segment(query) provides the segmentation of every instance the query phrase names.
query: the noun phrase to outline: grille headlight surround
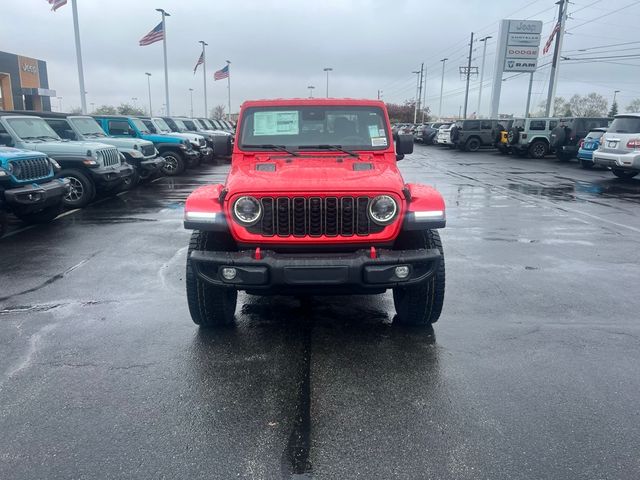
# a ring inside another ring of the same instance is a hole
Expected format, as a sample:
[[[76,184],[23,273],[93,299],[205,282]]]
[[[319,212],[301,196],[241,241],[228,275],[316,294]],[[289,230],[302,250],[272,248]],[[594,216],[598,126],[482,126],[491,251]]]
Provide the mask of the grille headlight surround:
[[[395,199],[388,195],[380,195],[375,197],[369,202],[368,211],[370,219],[375,223],[379,225],[389,225],[396,219],[398,211],[398,205]]]
[[[9,174],[15,176],[15,177],[19,177],[22,170],[21,165],[17,162],[13,162],[13,161],[8,163],[8,167],[7,170]]]
[[[234,219],[243,226],[247,227],[256,224],[260,219],[262,215],[262,205],[255,197],[249,196],[242,196],[235,201],[233,205],[233,211]]]

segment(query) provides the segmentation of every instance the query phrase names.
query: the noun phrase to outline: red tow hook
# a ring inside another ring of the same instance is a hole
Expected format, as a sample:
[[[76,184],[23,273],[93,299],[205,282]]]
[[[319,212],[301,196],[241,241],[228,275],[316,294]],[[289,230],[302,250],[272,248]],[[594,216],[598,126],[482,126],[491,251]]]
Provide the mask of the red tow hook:
[[[257,260],[262,260],[262,255],[260,247],[256,247],[254,255],[254,259]]]
[[[378,257],[376,249],[374,246],[371,246],[370,249],[370,258],[373,259],[377,259]]]

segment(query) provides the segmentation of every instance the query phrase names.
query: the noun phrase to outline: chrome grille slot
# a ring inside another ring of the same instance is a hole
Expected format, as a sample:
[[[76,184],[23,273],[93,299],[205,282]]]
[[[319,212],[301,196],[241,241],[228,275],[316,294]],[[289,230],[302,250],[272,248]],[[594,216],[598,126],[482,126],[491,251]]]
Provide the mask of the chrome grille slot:
[[[51,165],[46,158],[35,158],[31,159],[26,159],[14,160],[10,162],[19,167],[18,175],[15,175],[18,180],[23,181],[35,180],[46,177],[51,174]]]
[[[381,232],[386,228],[370,221],[368,213],[369,197],[359,197],[345,196],[343,197],[264,197],[260,199],[263,211],[261,220],[257,224],[246,228],[251,233],[268,237],[277,236],[285,237],[292,236],[296,237],[345,236],[364,236]]]
[[[106,167],[120,164],[119,154],[117,149],[103,149],[98,151],[102,156],[103,165]]]

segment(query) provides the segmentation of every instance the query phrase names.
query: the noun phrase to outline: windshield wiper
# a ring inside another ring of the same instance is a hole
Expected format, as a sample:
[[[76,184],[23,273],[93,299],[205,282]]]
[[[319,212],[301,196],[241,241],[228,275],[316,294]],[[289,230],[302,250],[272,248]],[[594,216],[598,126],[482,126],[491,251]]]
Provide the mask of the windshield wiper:
[[[311,149],[330,150],[339,151],[353,157],[359,158],[358,154],[352,151],[345,149],[340,145],[320,144],[322,145],[307,145],[297,147],[302,150],[303,149]]]
[[[258,148],[274,150],[287,153],[293,156],[299,156],[297,153],[292,151],[288,149],[284,146],[283,145],[265,144],[260,144],[258,145],[243,145],[243,147],[248,148]]]
[[[58,140],[58,138],[51,136],[44,135],[42,136],[34,137],[41,140],[51,139],[56,140]]]

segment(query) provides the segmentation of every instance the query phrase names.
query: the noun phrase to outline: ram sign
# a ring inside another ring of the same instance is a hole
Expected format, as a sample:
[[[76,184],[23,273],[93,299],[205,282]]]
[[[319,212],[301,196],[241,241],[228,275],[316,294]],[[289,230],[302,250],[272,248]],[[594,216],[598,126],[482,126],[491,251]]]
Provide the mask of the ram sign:
[[[504,71],[507,72],[532,72],[536,70],[537,64],[537,60],[518,59],[514,59],[508,58],[505,60]]]

